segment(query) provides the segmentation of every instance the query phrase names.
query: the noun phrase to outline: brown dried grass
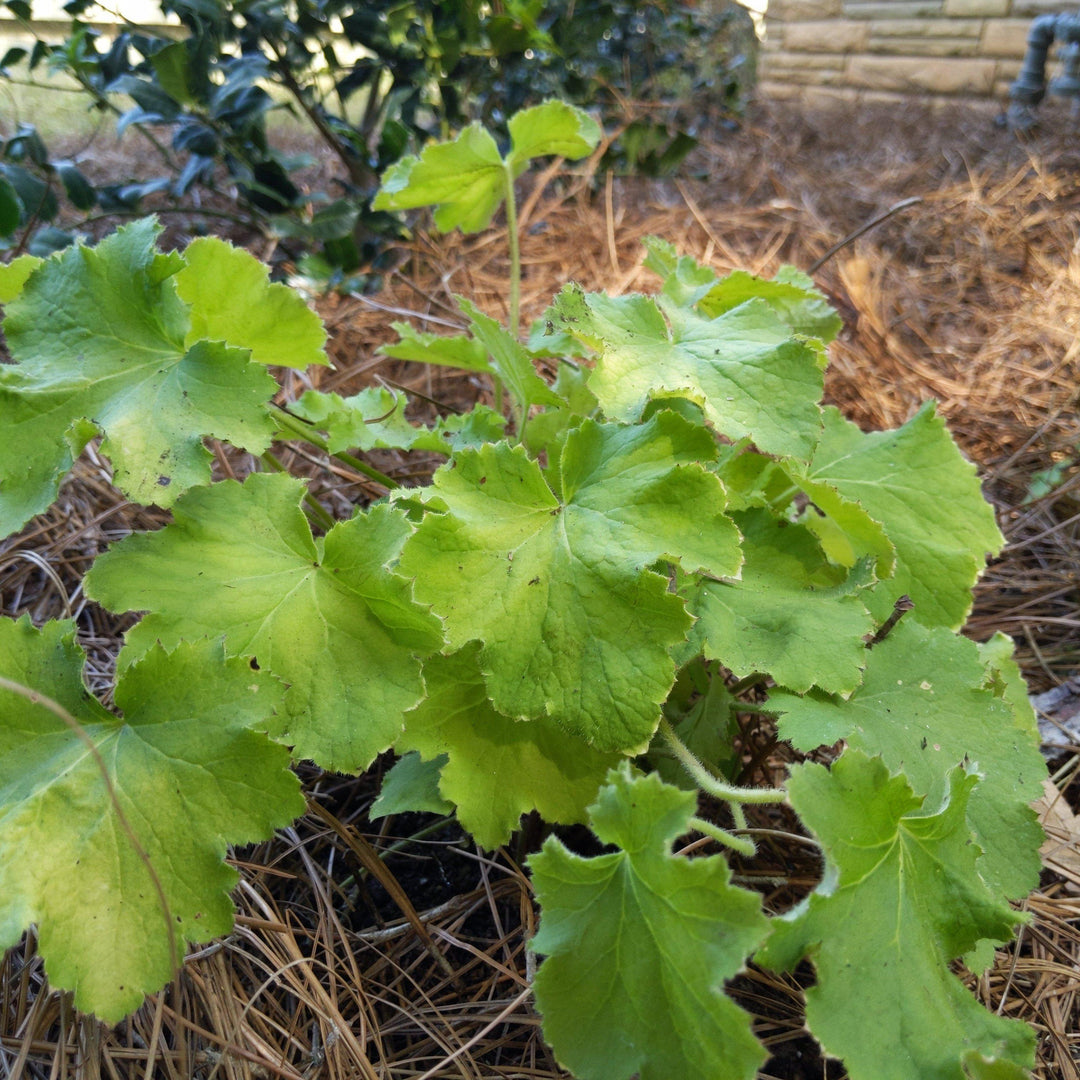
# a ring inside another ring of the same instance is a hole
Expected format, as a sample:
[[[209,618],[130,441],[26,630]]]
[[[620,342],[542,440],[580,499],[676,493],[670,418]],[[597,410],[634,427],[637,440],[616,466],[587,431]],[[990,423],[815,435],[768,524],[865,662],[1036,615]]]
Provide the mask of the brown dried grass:
[[[805,268],[863,223],[906,197],[922,199],[843,248],[814,275],[846,319],[827,381],[827,396],[867,429],[901,424],[925,397],[935,397],[965,451],[980,465],[1009,544],[979,584],[969,632],[981,640],[1000,628],[1013,636],[1033,690],[1058,683],[1078,668],[1079,473],[1070,466],[1059,489],[1034,503],[1023,502],[1034,472],[1070,459],[1080,434],[1074,399],[1080,351],[1080,144],[1052,130],[1022,142],[998,128],[987,110],[933,111],[914,105],[762,110],[742,131],[696,154],[697,178],[674,183],[608,178],[595,190],[586,171],[543,174],[523,202],[524,315],[538,316],[565,280],[616,293],[656,284],[640,266],[642,236],[657,234],[720,271],[741,267],[768,274],[783,260]],[[16,1077],[203,1078],[550,1078],[562,1076],[542,1042],[529,998],[525,944],[537,915],[517,851],[481,854],[450,824],[398,818],[377,829],[365,816],[379,782],[376,770],[360,779],[305,773],[307,791],[337,822],[310,814],[270,843],[237,855],[239,916],[234,934],[189,956],[177,981],[114,1030],[72,1013],[66,998],[48,993],[31,938],[0,965],[0,1071]],[[505,236],[495,230],[475,238],[420,234],[378,297],[323,299],[336,368],[311,376],[320,388],[352,391],[381,378],[451,408],[467,405],[487,391],[467,374],[417,369],[375,357],[393,318],[413,317],[424,330],[457,323],[452,295],[465,293],[493,315],[505,316]],[[107,693],[116,638],[125,625],[84,600],[78,582],[95,554],[130,529],[152,527],[163,515],[125,504],[108,484],[107,464],[89,456],[52,510],[0,549],[0,597],[4,613],[78,617],[95,689]],[[1023,904],[1032,919],[985,975],[968,982],[988,1007],[1033,1024],[1039,1036],[1039,1078],[1080,1078],[1080,903],[1076,881],[1047,872],[1041,889]],[[802,1029],[800,980],[751,970],[734,987],[774,1054],[763,1077],[838,1077]],[[781,850],[743,873],[756,876],[776,909],[812,885],[818,870],[800,850]],[[298,457],[334,513],[381,492],[361,476]],[[434,946],[426,947],[408,917],[356,859],[356,837],[366,836],[404,887]],[[429,468],[386,454],[377,466],[405,479]],[[1078,758],[1072,751],[1057,762],[1057,780],[1069,797]],[[774,753],[767,731],[746,730],[757,763]],[[245,462],[220,454],[220,473],[246,470]],[[303,389],[304,379],[287,376],[286,399]]]

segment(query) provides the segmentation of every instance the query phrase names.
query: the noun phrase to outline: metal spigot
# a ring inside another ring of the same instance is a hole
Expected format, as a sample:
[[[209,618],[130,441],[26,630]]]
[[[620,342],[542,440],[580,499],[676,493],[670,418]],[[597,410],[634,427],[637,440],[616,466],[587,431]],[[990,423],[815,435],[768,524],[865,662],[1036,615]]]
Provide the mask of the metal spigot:
[[[1069,96],[1080,102],[1080,14],[1043,14],[1034,19],[1028,34],[1027,48],[1021,70],[1010,88],[1010,104],[1007,116],[1008,127],[1019,130],[1030,128],[1035,122],[1035,109],[1042,101],[1047,90],[1046,67],[1049,52],[1056,41],[1061,43],[1057,54],[1064,64],[1064,71],[1050,82],[1050,92],[1056,95]]]

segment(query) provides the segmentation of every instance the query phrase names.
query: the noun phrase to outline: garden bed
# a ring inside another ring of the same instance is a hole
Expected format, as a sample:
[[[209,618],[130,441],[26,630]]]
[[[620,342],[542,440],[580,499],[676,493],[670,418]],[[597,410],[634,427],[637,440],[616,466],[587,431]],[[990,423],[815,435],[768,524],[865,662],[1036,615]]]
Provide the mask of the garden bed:
[[[785,261],[807,270],[847,236],[897,204],[919,198],[827,258],[813,276],[845,317],[826,384],[827,397],[867,430],[901,424],[924,398],[935,397],[962,447],[979,465],[1009,545],[979,584],[969,632],[981,641],[1000,628],[1013,637],[1032,690],[1046,690],[1080,669],[1080,473],[1070,465],[1080,433],[1075,403],[1080,359],[1080,146],[1056,124],[1022,142],[997,126],[993,110],[878,106],[799,110],[787,104],[757,111],[740,130],[696,151],[681,181],[596,177],[587,166],[539,175],[522,199],[523,313],[537,317],[566,279],[614,293],[651,289],[656,281],[641,265],[641,238],[656,234],[719,271],[740,267],[768,275]],[[365,812],[378,789],[377,769],[358,779],[310,772],[307,791],[328,814],[307,816],[271,843],[238,853],[240,915],[234,935],[189,957],[180,980],[113,1031],[71,1013],[63,998],[45,993],[31,943],[9,954],[0,973],[0,1043],[12,1075],[210,1077],[539,1078],[560,1076],[530,1004],[526,949],[537,916],[521,861],[540,833],[529,821],[518,848],[486,856],[453,825],[417,816],[368,823]],[[379,380],[411,390],[416,410],[465,408],[486,391],[472,375],[384,361],[374,351],[393,336],[390,321],[411,317],[422,330],[458,323],[452,296],[463,293],[492,315],[505,316],[505,244],[498,232],[434,237],[419,231],[378,295],[321,298],[335,368],[285,376],[287,398],[308,386],[352,392]],[[108,466],[89,455],[52,510],[0,547],[0,598],[5,616],[29,611],[36,620],[77,614],[98,687],[107,686],[121,622],[83,600],[77,582],[102,547],[163,515],[125,503],[108,484]],[[1026,904],[1033,920],[972,986],[988,1006],[1037,1026],[1042,1077],[1078,1077],[1080,875],[1063,859]],[[774,1055],[761,1075],[790,1080],[840,1076],[801,1029],[800,981],[751,970],[733,988]],[[780,910],[815,884],[816,862],[785,850],[754,862],[768,906]],[[382,492],[367,480],[316,459],[305,466],[324,505],[339,516]],[[771,732],[755,718],[741,733],[748,770],[781,769]],[[361,833],[404,889],[408,902],[375,880],[362,856]],[[376,466],[406,483],[417,463],[385,453]],[[1067,799],[1076,758],[1070,751],[1054,762]],[[221,454],[222,473],[245,469],[245,461]],[[1042,493],[1039,476],[1056,467],[1053,490]]]

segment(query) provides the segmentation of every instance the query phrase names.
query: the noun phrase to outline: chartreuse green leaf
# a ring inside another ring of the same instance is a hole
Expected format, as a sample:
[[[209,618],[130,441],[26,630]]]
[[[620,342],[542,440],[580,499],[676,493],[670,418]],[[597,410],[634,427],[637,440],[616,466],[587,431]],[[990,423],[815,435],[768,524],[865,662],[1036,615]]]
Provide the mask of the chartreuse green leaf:
[[[737,973],[768,932],[757,894],[730,885],[730,869],[722,855],[691,859],[671,854],[671,842],[688,830],[697,796],[662,783],[656,775],[634,777],[627,762],[612,772],[589,813],[593,830],[602,842],[619,846],[617,851],[592,858],[578,857],[552,836],[529,862],[542,917],[531,948],[545,956],[533,985],[545,1035],[561,1064],[581,1080],[670,1080],[675,1077],[751,1079],[767,1054],[751,1032],[750,1018],[724,994],[723,983]]]
[[[751,438],[761,451],[809,460],[820,429],[819,399],[824,384],[815,349],[795,336],[763,299],[750,301],[712,320],[670,304],[662,310],[653,299],[640,295],[611,298],[601,294],[584,294],[575,285],[563,289],[554,308],[567,330],[600,353],[589,384],[606,415],[625,422],[639,419],[651,398],[686,397],[701,406],[709,423],[731,439]]]
[[[506,160],[518,174],[533,159],[545,156],[558,156],[571,160],[577,160],[588,155],[598,144],[600,133],[599,125],[584,111],[560,100],[550,100],[522,110],[509,119],[508,127],[511,139],[511,149]]]
[[[413,812],[449,814],[454,810],[453,804],[439,793],[440,772],[447,759],[445,754],[425,762],[417,752],[408,752],[401,757],[384,777],[380,793],[369,810],[368,817],[372,820],[395,814]]]
[[[38,947],[53,987],[73,990],[76,1007],[115,1023],[173,977],[169,926],[178,951],[231,930],[234,912],[228,895],[238,875],[223,863],[227,844],[262,840],[303,812],[304,802],[286,750],[260,733],[280,699],[282,688],[267,673],[255,671],[242,659],[225,659],[219,642],[181,643],[171,654],[156,646],[119,678],[114,697],[123,719],[105,710],[86,690],[80,678],[84,658],[70,622],[50,623],[36,631],[27,618],[0,621],[0,675],[56,701],[80,726],[79,734],[46,707],[0,687],[0,950],[14,945],[28,926],[37,925]]]
[[[679,307],[693,307],[717,281],[717,275],[712,269],[701,265],[691,256],[679,253],[675,245],[657,236],[647,236],[642,240],[647,253],[643,263],[645,268],[651,270],[661,278],[661,292]]]
[[[465,127],[452,141],[426,146],[420,157],[406,156],[390,167],[383,175],[381,186],[371,206],[377,210],[401,210],[435,205],[434,223],[444,233],[458,227],[465,233],[477,232],[487,227],[506,193],[508,177],[504,163],[494,139],[478,122]]]
[[[459,368],[465,370],[490,374],[492,369],[487,357],[487,351],[482,343],[467,335],[441,335],[416,331],[408,322],[392,322],[391,327],[398,333],[398,340],[381,345],[377,350],[379,354],[391,358]]]
[[[683,568],[733,576],[741,563],[737,529],[723,513],[723,487],[700,464],[716,454],[709,433],[664,410],[644,424],[632,427],[587,421],[568,435],[548,479],[522,449],[502,443],[462,452],[434,475],[430,511],[402,551],[401,572],[415,579],[416,598],[444,618],[448,642],[455,650],[474,640],[482,643],[480,662],[495,709],[511,718],[551,718],[602,751],[631,751],[647,745],[675,674],[668,650],[683,640],[691,623],[680,599],[668,590],[667,578],[647,568],[660,559],[682,562]]]
[[[882,757],[889,769],[903,769],[916,794],[933,804],[943,799],[951,770],[964,761],[983,776],[967,807],[970,823],[983,853],[977,867],[986,881],[1008,898],[1025,896],[1038,880],[1041,831],[1029,803],[1039,796],[1045,769],[1031,712],[1018,716],[1011,705],[986,688],[987,672],[976,644],[943,628],[924,628],[905,615],[886,638],[867,651],[863,682],[847,700],[821,695],[798,696],[781,691],[770,695],[768,707],[780,713],[779,734],[804,751],[845,738],[851,748]]]
[[[598,402],[587,384],[588,372],[585,368],[564,361],[560,363],[552,389],[562,402],[559,406],[544,408],[529,419],[524,439],[528,447],[534,454],[543,451],[551,452],[556,442],[581,423],[582,419],[595,416],[598,410]]]
[[[884,763],[849,749],[828,769],[812,763],[794,767],[788,786],[790,799],[804,824],[822,841],[827,862],[824,881],[803,905],[773,924],[773,933],[757,960],[770,967],[788,969],[809,955],[817,968],[817,984],[806,991],[808,1026],[828,1054],[842,1058],[852,1080],[967,1080],[972,1076],[1019,1076],[1034,1063],[1034,1033],[1023,1023],[995,1015],[983,1007],[948,969],[950,964],[982,939],[1009,940],[1020,916],[987,888],[975,868],[979,850],[972,842],[966,812],[969,797],[983,782],[955,767],[949,774],[938,803],[914,795],[905,775],[890,776]],[[987,1062],[1010,1062],[1014,1071],[987,1070]]]
[[[485,229],[512,184],[534,158],[555,154],[574,160],[588,155],[599,141],[599,127],[586,113],[566,103],[552,100],[519,112],[510,120],[511,148],[505,160],[500,154],[494,139],[478,122],[468,126],[452,141],[427,145],[419,156],[406,156],[386,171],[372,207],[390,211],[436,205],[434,224],[444,232],[459,226],[467,234]]]
[[[93,248],[71,247],[42,263],[7,307],[4,331],[15,364],[0,369],[0,535],[6,535],[53,502],[61,480],[88,441],[101,431],[103,452],[112,460],[116,484],[133,500],[168,506],[187,488],[210,479],[211,454],[203,445],[204,436],[218,437],[257,454],[268,448],[274,429],[265,407],[278,387],[267,371],[249,360],[247,352],[219,342],[186,343],[189,316],[172,278],[184,262],[179,256],[155,254],[156,223],[148,219],[122,229]]]
[[[585,812],[619,755],[600,752],[558,728],[549,718],[520,722],[499,714],[491,705],[477,659],[475,644],[456,654],[430,658],[423,667],[428,694],[422,703],[406,715],[405,731],[396,745],[399,750],[417,750],[426,761],[444,758],[438,787],[441,795],[456,804],[458,820],[483,848],[493,849],[506,842],[517,828],[522,814],[537,810],[546,822],[570,824],[585,821]]]
[[[763,671],[780,684],[800,693],[817,686],[832,693],[848,693],[858,685],[868,656],[862,639],[876,627],[860,598],[860,587],[871,580],[864,570],[851,575],[827,561],[817,541],[805,527],[774,518],[767,510],[752,510],[732,515],[744,538],[745,562],[740,579],[728,581],[703,580],[689,596],[688,607],[698,619],[691,638],[700,642],[706,657],[720,661],[740,678]]]
[[[536,372],[530,353],[505,329],[493,319],[481,312],[465,298],[457,297],[457,302],[470,322],[470,327],[476,339],[483,345],[491,359],[491,367],[510,391],[517,403],[520,416],[527,416],[531,405],[562,405],[562,400]]]
[[[467,413],[442,418],[432,427],[414,424],[404,416],[405,398],[383,387],[369,387],[346,399],[333,392],[306,391],[290,410],[328,433],[328,449],[333,453],[355,448],[365,451],[373,449],[397,449],[433,452],[447,455],[462,448],[500,439],[504,435],[505,419],[487,406],[477,405]]]
[[[97,560],[85,583],[87,593],[110,609],[149,612],[129,634],[122,658],[142,653],[156,640],[167,645],[208,634],[223,635],[229,654],[249,656],[289,684],[282,711],[269,730],[293,746],[296,758],[310,758],[324,767],[345,771],[362,770],[400,734],[404,714],[424,695],[419,657],[441,648],[438,620],[412,602],[408,582],[388,571],[411,527],[400,512],[383,504],[333,527],[324,538],[314,539],[299,505],[305,490],[301,481],[279,474],[252,474],[243,485],[229,481],[189,492],[174,508],[174,523],[157,532],[129,537]]]
[[[991,506],[982,497],[974,465],[964,459],[930,402],[902,427],[891,431],[863,433],[833,408],[826,409],[824,434],[805,472],[791,472],[814,503],[831,515],[840,499],[853,504],[883,526],[896,552],[895,574],[876,588],[867,603],[879,621],[889,616],[895,599],[906,593],[914,603],[913,617],[924,624],[957,628],[964,623],[972,603],[971,588],[984,566],[987,553],[997,554],[1003,543]]]
[[[1033,733],[1037,732],[1037,724],[1025,681],[1014,656],[1015,646],[1013,640],[1003,633],[997,632],[991,639],[978,645],[980,657],[989,673],[987,687],[998,697],[1004,700],[1012,709],[1015,723],[1023,730]]]
[[[262,364],[299,368],[328,363],[324,350],[326,334],[319,317],[309,308],[300,294],[283,284],[268,282],[268,268],[244,250],[212,236],[194,240],[183,253],[185,263],[175,277],[178,296],[190,306],[190,325],[184,342],[188,348],[200,340],[222,341],[251,351],[251,359]]]
[[[842,320],[830,305],[828,300],[814,285],[810,277],[791,266],[781,266],[772,279],[765,279],[741,270],[735,271],[721,279],[709,268],[700,266],[692,257],[678,254],[673,245],[656,237],[647,237],[645,243],[648,253],[644,265],[662,277],[662,292],[680,306],[695,307],[703,315],[714,318],[748,300],[758,298],[766,301],[794,332],[819,339],[826,344],[834,340],[842,326]]]
[[[0,264],[0,304],[8,304],[21,293],[26,282],[34,271],[44,260],[36,256],[30,255],[23,255],[13,259],[9,264]]]
[[[835,339],[844,323],[824,295],[816,289],[811,278],[791,266],[781,266],[772,279],[765,279],[741,270],[734,271],[720,280],[702,296],[697,305],[699,312],[710,317],[716,317],[751,299],[762,298],[795,333],[818,339],[827,344]]]
[[[722,674],[714,670],[718,665],[707,665],[699,655],[681,669],[671,693],[664,705],[664,712],[678,738],[697,759],[709,768],[729,777],[736,770],[739,754],[734,741],[739,732],[736,714],[741,703],[726,687]],[[650,763],[660,777],[667,782],[691,790],[697,790],[696,782],[672,753],[665,737],[659,731],[650,750]]]

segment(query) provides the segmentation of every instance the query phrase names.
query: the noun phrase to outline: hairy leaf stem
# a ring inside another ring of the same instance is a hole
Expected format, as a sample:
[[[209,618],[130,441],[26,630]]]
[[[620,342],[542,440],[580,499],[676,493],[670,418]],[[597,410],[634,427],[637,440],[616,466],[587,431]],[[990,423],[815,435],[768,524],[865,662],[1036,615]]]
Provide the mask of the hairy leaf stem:
[[[390,490],[400,488],[400,484],[360,459],[343,451],[334,452],[330,451],[328,442],[319,435],[314,429],[279,406],[271,404],[268,408],[272,416],[282,427],[318,449],[346,464],[356,471],[380,484]]]
[[[741,838],[726,830],[702,818],[695,816],[690,819],[689,824],[694,830],[710,837],[725,846],[746,857],[753,857],[756,853],[756,846],[752,840]]]
[[[752,805],[783,802],[787,797],[787,791],[781,788],[748,788],[731,785],[715,777],[678,737],[667,718],[661,718],[660,730],[677,758],[701,789],[708,794],[730,804]]]
[[[506,166],[506,215],[510,260],[509,325],[510,331],[515,340],[519,339],[520,285],[521,274],[520,249],[513,173],[511,168]]]

